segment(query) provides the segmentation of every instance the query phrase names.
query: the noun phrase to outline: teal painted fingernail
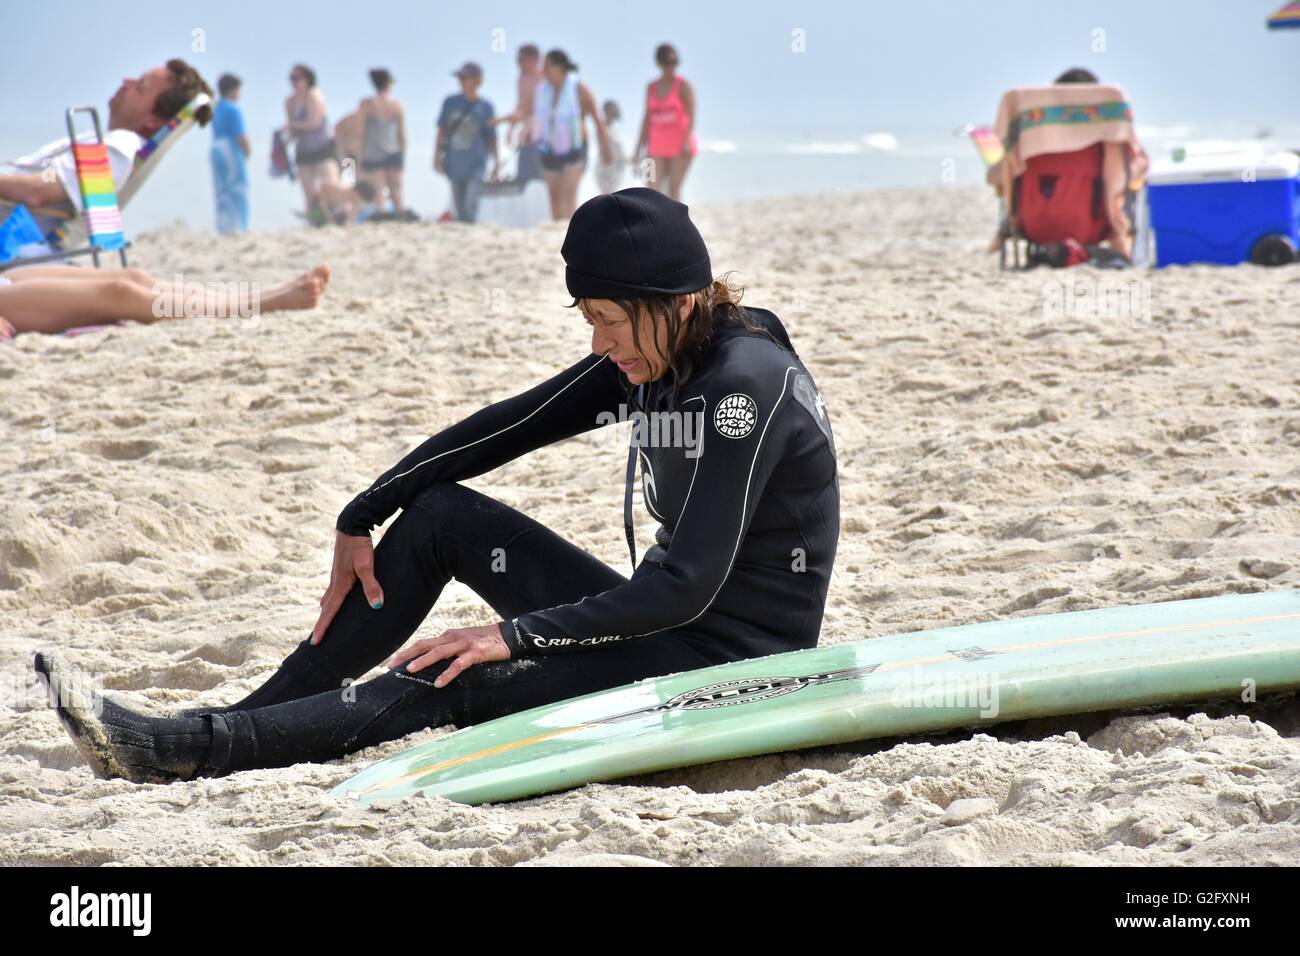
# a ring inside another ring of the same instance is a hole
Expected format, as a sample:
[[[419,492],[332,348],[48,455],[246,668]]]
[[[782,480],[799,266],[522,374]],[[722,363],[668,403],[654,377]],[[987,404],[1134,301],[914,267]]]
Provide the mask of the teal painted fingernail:
[[[382,599],[375,601],[371,603],[372,609],[381,609],[383,605]]]

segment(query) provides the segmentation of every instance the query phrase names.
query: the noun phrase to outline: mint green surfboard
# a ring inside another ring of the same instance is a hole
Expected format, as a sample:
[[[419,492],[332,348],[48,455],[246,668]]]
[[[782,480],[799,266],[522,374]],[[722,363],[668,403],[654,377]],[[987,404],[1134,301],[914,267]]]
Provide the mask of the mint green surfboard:
[[[552,704],[466,728],[374,764],[337,787],[332,794],[364,804],[421,793],[472,804],[512,800],[642,773],[806,747],[975,726],[1004,721],[1300,688],[1300,591],[1276,591],[1030,617],[931,630],[782,654],[671,675]]]

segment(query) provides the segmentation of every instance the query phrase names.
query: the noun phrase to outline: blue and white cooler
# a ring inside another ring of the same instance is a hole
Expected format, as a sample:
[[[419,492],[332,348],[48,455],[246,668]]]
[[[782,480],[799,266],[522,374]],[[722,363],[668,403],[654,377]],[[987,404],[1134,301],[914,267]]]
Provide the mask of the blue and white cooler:
[[[1164,160],[1153,163],[1148,179],[1148,200],[1151,230],[1155,233],[1156,267],[1178,264],[1205,263],[1235,264],[1248,261],[1263,265],[1281,265],[1296,261],[1300,238],[1300,156],[1295,153],[1254,151],[1190,156],[1180,161]]]

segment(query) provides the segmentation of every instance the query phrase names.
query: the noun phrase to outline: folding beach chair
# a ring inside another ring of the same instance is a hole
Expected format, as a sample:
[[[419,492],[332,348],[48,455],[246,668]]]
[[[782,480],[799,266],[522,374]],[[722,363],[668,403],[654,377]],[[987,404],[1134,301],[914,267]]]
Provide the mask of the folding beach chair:
[[[142,145],[135,157],[132,173],[116,197],[117,209],[124,209],[158,166],[165,155],[195,124],[200,110],[211,105],[209,95],[200,93],[148,139]],[[89,248],[82,248],[89,240],[90,235],[84,215],[79,218],[69,202],[56,206],[40,207],[30,210],[33,214],[60,221],[59,227],[47,238],[59,250],[73,249],[68,253],[57,252],[48,257],[22,258],[0,263],[0,271],[42,261],[51,261],[92,252]],[[70,134],[71,114],[89,109],[94,114],[93,108],[84,107],[68,111]],[[97,139],[101,139],[99,123],[96,115]],[[109,175],[108,186],[113,185]],[[74,146],[74,162],[77,157]],[[71,142],[77,143],[74,135]]]
[[[122,188],[119,197],[121,206],[125,208],[163,158],[196,123],[198,110],[211,105],[211,98],[206,94],[200,93],[178,112],[145,142],[136,154],[132,173]]]
[[[1131,110],[1121,88],[1102,84],[1070,84],[1012,89],[1002,97],[995,131],[984,132],[986,143],[975,142],[987,159],[993,155],[989,134],[998,139],[1002,155],[989,167],[987,180],[998,189],[1003,204],[997,236],[1001,268],[1021,268],[1046,259],[1045,251],[1072,239],[1099,255],[1099,243],[1107,239],[1128,243],[1141,219],[1142,169],[1134,169],[1134,159],[1143,168],[1147,160],[1135,137]],[[1132,247],[1135,253],[1143,248],[1142,235]],[[1113,198],[1122,189],[1123,197],[1117,207]]]

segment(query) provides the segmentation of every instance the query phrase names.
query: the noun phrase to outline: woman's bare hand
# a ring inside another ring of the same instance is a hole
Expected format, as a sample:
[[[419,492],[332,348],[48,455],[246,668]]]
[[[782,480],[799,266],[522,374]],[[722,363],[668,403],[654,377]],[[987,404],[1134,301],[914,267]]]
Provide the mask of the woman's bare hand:
[[[408,663],[407,672],[415,672],[442,660],[456,658],[434,682],[434,687],[444,687],[470,666],[485,662],[510,660],[511,654],[496,624],[484,626],[446,630],[436,638],[417,641],[398,652],[387,664],[390,671]]]
[[[383,591],[374,574],[374,558],[372,542],[369,536],[350,536],[336,531],[335,548],[329,585],[320,601],[321,613],[313,630],[311,644],[318,644],[356,582],[360,580],[366,598],[371,607],[377,610],[383,607]]]
[[[0,338],[8,339],[16,336],[16,330],[9,322],[0,316]]]

